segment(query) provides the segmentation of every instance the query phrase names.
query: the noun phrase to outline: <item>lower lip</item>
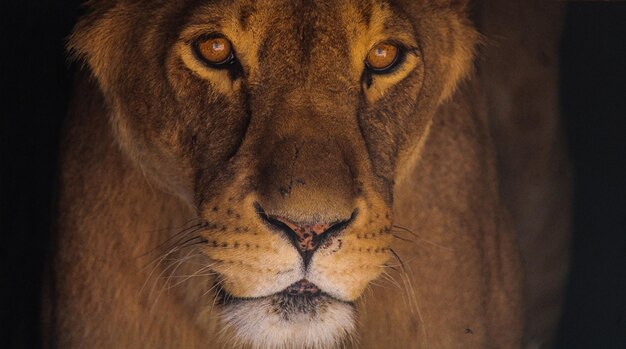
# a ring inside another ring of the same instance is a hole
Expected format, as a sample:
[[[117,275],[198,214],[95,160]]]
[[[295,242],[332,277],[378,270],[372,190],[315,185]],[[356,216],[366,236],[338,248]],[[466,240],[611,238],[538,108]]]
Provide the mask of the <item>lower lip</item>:
[[[309,293],[294,295],[290,294],[286,291],[281,291],[271,295],[260,297],[235,297],[222,290],[218,291],[218,296],[221,304],[226,305],[232,305],[245,302],[273,298],[282,298],[295,302],[302,302],[302,303],[314,301],[322,301],[326,300],[330,302],[338,302],[348,304],[353,304],[350,302],[342,301],[323,292]]]

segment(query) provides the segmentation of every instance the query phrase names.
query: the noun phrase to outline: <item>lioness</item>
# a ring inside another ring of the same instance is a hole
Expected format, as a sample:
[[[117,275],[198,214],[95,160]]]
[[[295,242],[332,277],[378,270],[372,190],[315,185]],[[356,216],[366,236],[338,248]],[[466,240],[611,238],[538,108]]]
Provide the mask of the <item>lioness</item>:
[[[68,44],[72,53],[86,64],[79,77],[63,148],[59,230],[45,317],[48,345],[63,348],[321,348],[344,347],[377,348],[514,348],[546,342],[558,313],[558,301],[542,306],[556,311],[537,329],[526,310],[535,307],[541,289],[558,296],[564,267],[543,283],[525,288],[524,264],[542,242],[527,235],[519,239],[513,232],[499,189],[511,190],[524,203],[524,187],[498,181],[490,122],[501,129],[513,123],[487,116],[503,111],[490,103],[506,101],[516,112],[515,87],[498,80],[502,72],[535,68],[546,63],[532,57],[522,66],[515,66],[516,55],[495,70],[487,57],[478,72],[471,73],[478,43],[482,41],[489,50],[507,49],[506,43],[490,43],[489,29],[504,24],[480,13],[490,13],[497,4],[475,5],[475,19],[486,31],[482,37],[470,19],[465,1],[299,0],[176,1],[90,0],[88,14],[79,22]],[[534,124],[556,120],[551,98]],[[563,265],[564,254],[543,253],[556,265]],[[537,91],[554,91],[553,79],[536,85]],[[542,37],[548,42],[544,55],[552,56],[556,37]],[[535,9],[518,16],[545,18]],[[542,138],[549,142],[556,133],[552,126]],[[506,167],[510,151],[499,164]],[[501,145],[515,138],[496,139]],[[537,236],[546,230],[528,229]],[[539,165],[538,179],[546,173]]]

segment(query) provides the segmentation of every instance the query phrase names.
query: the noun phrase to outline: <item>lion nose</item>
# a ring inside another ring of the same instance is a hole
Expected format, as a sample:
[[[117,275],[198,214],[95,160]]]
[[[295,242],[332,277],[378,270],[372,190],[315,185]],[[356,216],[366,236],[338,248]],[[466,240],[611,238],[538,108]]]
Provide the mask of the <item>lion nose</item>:
[[[330,222],[320,222],[312,223],[296,222],[282,216],[269,214],[265,212],[261,206],[257,204],[257,211],[262,219],[272,228],[285,234],[303,258],[305,268],[307,267],[315,251],[327,240],[331,237],[340,233],[353,221],[357,214],[357,210],[354,210],[352,214],[348,219]]]

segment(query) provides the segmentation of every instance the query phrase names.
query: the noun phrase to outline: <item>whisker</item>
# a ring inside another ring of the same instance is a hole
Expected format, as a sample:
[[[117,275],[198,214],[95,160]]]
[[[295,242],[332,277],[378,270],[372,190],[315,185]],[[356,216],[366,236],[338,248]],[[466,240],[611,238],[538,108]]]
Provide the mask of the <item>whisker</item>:
[[[175,277],[184,277],[184,279],[182,280],[170,287],[171,288],[178,286],[193,277],[213,276],[218,274],[214,272],[211,272],[203,273],[211,268],[214,264],[210,264],[202,268],[201,268],[197,271],[194,273],[189,275],[177,276]]]
[[[199,226],[187,232],[176,241],[170,244],[169,248],[165,250],[164,254],[169,254],[179,248],[184,248],[186,243],[194,239],[205,239],[198,235],[193,237],[183,242],[182,241],[185,236],[201,232],[204,230],[204,226]],[[147,268],[158,260],[162,260],[160,255],[152,260],[148,262],[144,268]],[[163,247],[165,244],[162,243],[160,246]],[[153,253],[158,247],[154,249],[152,251]]]
[[[412,242],[412,243],[415,241],[408,239],[406,239],[394,234],[392,234],[393,237],[400,240],[408,242]]]
[[[178,245],[173,246],[163,254],[156,264],[144,283],[140,291],[143,292],[143,290],[147,284],[153,277],[154,272],[162,265],[163,261],[169,260],[173,261],[161,270],[161,271],[154,279],[154,283],[147,295],[149,299],[151,298],[159,281],[165,279],[162,290],[159,292],[156,297],[150,308],[152,309],[164,291],[171,289],[171,277],[185,261],[187,261],[190,254],[196,250],[192,249],[188,251],[185,257],[179,258],[167,258],[177,252],[184,250],[186,248],[193,247],[197,245],[206,243],[206,240],[200,236],[195,236],[190,238],[189,238]],[[168,275],[166,279],[164,275],[173,268],[173,269]],[[198,232],[201,229],[197,229]]]
[[[402,288],[398,282],[388,273],[385,271],[383,271],[383,273],[381,275],[384,280],[396,287],[397,287],[401,292]]]
[[[408,233],[412,234],[416,234],[412,230],[406,227],[395,224],[391,226],[394,228],[396,228]]]
[[[396,234],[407,233],[412,235],[413,236],[417,239],[426,243],[445,250],[454,251],[454,248],[443,246],[441,245],[424,238],[418,234],[407,228],[399,226],[392,226],[400,230],[394,230],[392,229],[393,236],[399,239],[403,240],[405,239],[401,238],[394,234]],[[415,243],[415,241],[409,240],[404,240],[406,241],[411,241],[409,242]]]
[[[185,257],[181,258],[178,262],[177,265],[172,271],[169,275],[166,281],[164,286],[164,290],[168,290],[172,288],[172,286],[168,287],[168,284],[172,285],[171,284],[171,278],[176,272],[180,266],[184,264],[188,259],[193,258],[194,258],[200,255],[199,253],[190,256],[191,252],[194,250],[190,250]]]
[[[148,275],[146,279],[139,292],[140,293],[142,293],[154,273],[167,257],[178,250],[178,248],[176,247],[172,247],[167,251],[159,258],[149,264],[146,267],[142,268],[142,270],[146,268],[151,264],[152,264],[157,260],[159,261],[154,265],[154,266]]]
[[[184,228],[166,239],[152,249],[142,254],[135,257],[136,258],[140,258],[145,256],[164,246],[170,242],[178,237],[186,235],[193,232],[196,228],[202,228],[208,226],[208,222],[201,220],[200,222],[188,227],[185,226],[191,222],[190,221],[179,227],[169,229],[167,228],[154,231],[159,232],[171,230],[176,229]],[[200,218],[193,219],[195,220],[197,219],[199,220]]]
[[[428,336],[425,322],[421,313],[420,307],[417,302],[417,296],[408,273],[407,272],[407,267],[412,275],[413,273],[409,265],[406,265],[397,253],[393,249],[389,249],[400,263],[401,277],[405,286],[406,291],[409,296],[410,305],[412,305],[411,309],[416,312],[422,324],[422,329],[425,336]]]
[[[156,278],[154,283],[149,293],[148,292],[148,297],[149,299],[152,295],[159,282],[159,280],[163,280],[164,276],[172,267],[176,268],[183,261],[177,261],[179,262],[175,262],[171,263],[162,270]],[[155,300],[152,303],[151,309],[155,306],[162,293],[163,290],[162,290],[158,292],[158,293]],[[166,283],[167,285],[167,280]]]

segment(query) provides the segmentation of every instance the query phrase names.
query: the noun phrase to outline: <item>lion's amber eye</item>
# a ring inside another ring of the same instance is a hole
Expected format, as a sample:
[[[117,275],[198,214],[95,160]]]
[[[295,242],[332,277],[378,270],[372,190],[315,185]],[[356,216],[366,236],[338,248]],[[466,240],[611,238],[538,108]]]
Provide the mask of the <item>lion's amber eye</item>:
[[[194,48],[198,57],[206,63],[213,66],[220,66],[231,63],[233,61],[234,57],[232,46],[229,40],[223,37],[200,37],[194,44]]]
[[[388,71],[395,66],[398,61],[400,51],[397,45],[389,43],[379,43],[372,48],[367,55],[366,60],[366,66],[371,70],[378,73],[383,73]]]

